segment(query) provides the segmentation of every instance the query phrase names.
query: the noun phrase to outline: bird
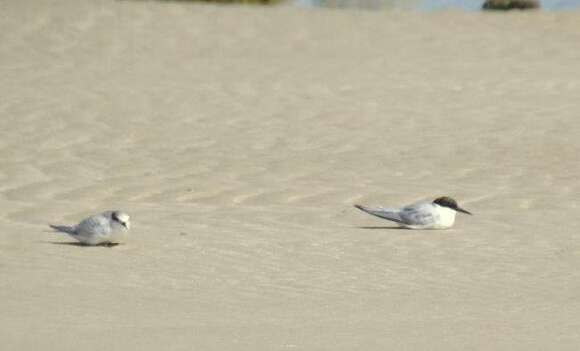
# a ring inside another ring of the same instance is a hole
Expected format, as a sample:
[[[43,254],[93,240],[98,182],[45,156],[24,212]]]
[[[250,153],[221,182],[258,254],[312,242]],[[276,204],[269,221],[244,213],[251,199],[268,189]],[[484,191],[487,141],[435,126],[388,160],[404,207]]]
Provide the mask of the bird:
[[[446,196],[441,196],[432,201],[423,201],[408,205],[401,208],[385,208],[381,207],[375,208],[371,208],[359,205],[353,205],[358,209],[372,215],[395,222],[401,227],[409,229],[447,229],[453,227],[455,220],[456,212],[460,212],[471,215],[472,213],[458,206],[457,201],[450,197]]]
[[[130,228],[130,216],[124,212],[115,210],[116,211],[106,211],[102,213],[94,215],[84,219],[75,226],[50,225],[54,230],[68,234],[77,240],[83,245],[95,246],[96,245],[103,245],[114,246],[124,241]]]

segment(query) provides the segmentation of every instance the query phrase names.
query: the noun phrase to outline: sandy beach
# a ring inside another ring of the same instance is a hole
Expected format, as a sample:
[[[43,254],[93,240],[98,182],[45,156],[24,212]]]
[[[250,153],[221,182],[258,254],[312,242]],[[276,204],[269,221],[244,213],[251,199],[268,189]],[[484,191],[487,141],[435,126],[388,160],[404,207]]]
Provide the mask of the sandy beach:
[[[0,5],[0,336],[2,350],[577,350],[580,343],[580,225],[578,220],[580,185],[580,12],[487,13],[448,11],[434,13],[308,9],[290,7],[229,6],[182,2],[68,1],[6,1]],[[475,216],[458,215],[455,228],[445,231],[396,230],[391,224],[353,209],[352,204],[400,205],[441,195],[452,195]],[[132,215],[131,242],[112,248],[75,246],[71,238],[53,232],[47,224],[73,224],[88,215],[110,209],[123,209]]]

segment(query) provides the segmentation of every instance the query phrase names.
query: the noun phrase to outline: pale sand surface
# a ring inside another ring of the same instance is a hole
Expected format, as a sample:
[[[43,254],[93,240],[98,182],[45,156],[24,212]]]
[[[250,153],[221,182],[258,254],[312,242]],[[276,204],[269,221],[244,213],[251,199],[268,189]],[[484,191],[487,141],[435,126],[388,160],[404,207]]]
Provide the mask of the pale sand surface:
[[[388,13],[217,6],[176,2],[90,1],[4,1],[0,6],[0,334],[1,350],[575,350],[580,344],[579,156],[580,148],[580,13]],[[460,216],[453,231],[412,231],[384,228],[390,224],[356,211],[352,203],[394,205],[443,194],[453,195],[476,216]],[[133,216],[132,242],[112,249],[66,245],[74,240],[49,231],[47,223],[72,224],[92,212],[121,207]]]

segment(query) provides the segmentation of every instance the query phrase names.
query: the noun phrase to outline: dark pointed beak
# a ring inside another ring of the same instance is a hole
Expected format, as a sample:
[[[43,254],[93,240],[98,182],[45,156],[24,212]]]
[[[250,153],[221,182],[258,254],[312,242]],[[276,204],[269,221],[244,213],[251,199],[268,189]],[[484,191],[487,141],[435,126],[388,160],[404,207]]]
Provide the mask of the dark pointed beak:
[[[457,207],[456,210],[457,211],[470,215],[472,215],[472,213],[459,207]]]

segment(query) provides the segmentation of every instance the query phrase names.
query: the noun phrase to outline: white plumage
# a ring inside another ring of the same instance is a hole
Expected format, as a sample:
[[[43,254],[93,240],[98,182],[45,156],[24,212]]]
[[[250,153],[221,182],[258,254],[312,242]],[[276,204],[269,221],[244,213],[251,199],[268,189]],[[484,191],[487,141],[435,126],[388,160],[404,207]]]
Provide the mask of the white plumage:
[[[72,227],[68,226],[49,225],[54,229],[60,232],[66,233],[83,244],[87,245],[118,244],[125,241],[130,225],[130,218],[128,214],[120,211],[108,211],[86,218],[76,225]]]
[[[359,205],[355,205],[355,207],[365,212],[375,216],[395,222],[402,227],[412,229],[444,229],[451,228],[454,224],[457,211],[472,215],[471,213],[459,207],[454,199],[447,197],[441,197],[431,201],[423,201],[419,202],[399,208],[386,208],[382,207],[372,208]]]

